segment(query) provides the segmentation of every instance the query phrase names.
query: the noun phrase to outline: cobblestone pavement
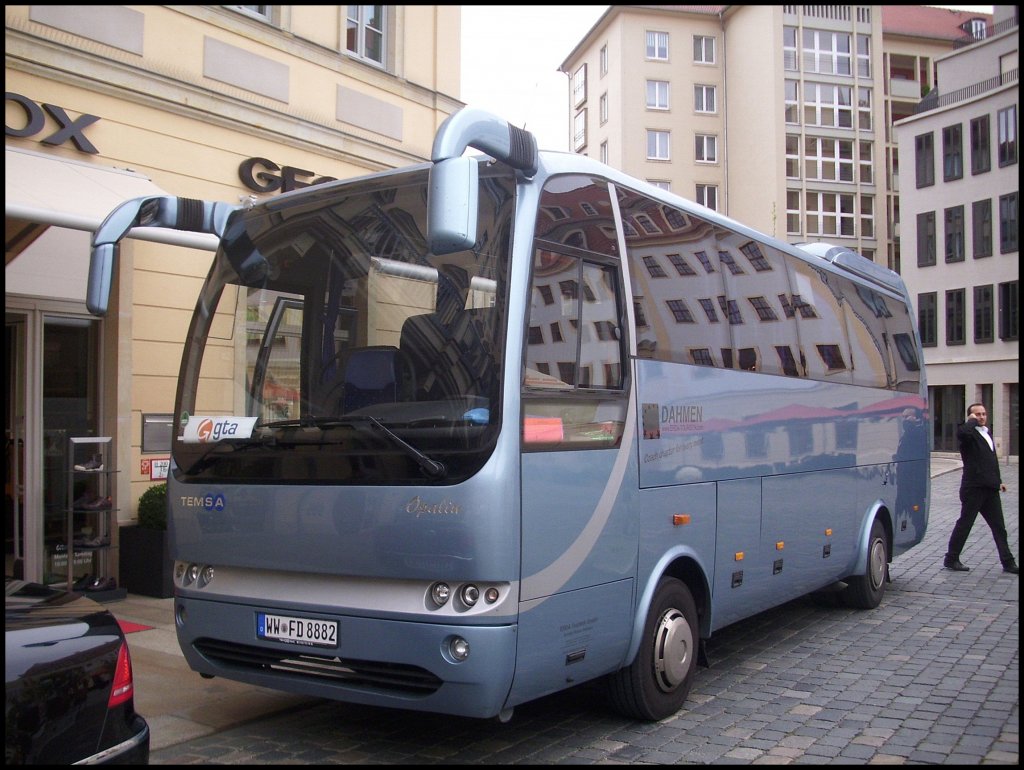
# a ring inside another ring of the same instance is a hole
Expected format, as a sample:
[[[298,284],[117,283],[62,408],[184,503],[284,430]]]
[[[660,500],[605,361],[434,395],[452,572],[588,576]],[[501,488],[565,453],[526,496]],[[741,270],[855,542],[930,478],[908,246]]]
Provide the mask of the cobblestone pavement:
[[[870,612],[850,610],[815,597],[798,600],[722,630],[707,645],[712,667],[700,670],[685,709],[656,724],[625,719],[606,709],[599,689],[592,683],[519,707],[510,723],[352,706],[318,699],[282,713],[153,752],[152,764],[398,764],[634,764],[701,763],[742,764],[1019,764],[1019,578],[1002,572],[990,532],[980,516],[961,558],[972,571],[958,574],[942,568],[942,555],[958,511],[958,470],[932,479],[932,510],[925,542],[892,563],[891,582],[881,606]],[[1003,467],[1008,490],[1003,499],[1012,549],[1019,554],[1019,465]]]

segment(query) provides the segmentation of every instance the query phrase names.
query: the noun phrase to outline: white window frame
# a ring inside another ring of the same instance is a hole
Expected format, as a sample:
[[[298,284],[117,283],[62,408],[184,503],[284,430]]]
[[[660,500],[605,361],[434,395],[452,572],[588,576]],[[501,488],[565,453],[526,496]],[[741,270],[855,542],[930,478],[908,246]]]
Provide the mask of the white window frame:
[[[600,162],[601,162],[607,165],[609,162],[609,148],[608,141],[606,140],[600,143]]]
[[[718,210],[718,185],[696,183],[695,200],[702,205],[713,210]]]
[[[813,181],[824,181],[854,184],[854,143],[852,139],[839,139],[826,137],[806,136],[804,140],[804,154],[803,171],[805,179]]]
[[[786,223],[787,235],[802,235],[802,210],[800,204],[801,195],[799,190],[788,189],[786,197],[787,206],[786,209]]]
[[[694,51],[694,63],[713,65],[716,63],[715,54],[715,39],[713,36],[699,35],[693,35]]]
[[[717,136],[709,134],[695,134],[695,162],[702,164],[717,164]]]
[[[804,81],[803,118],[804,125],[808,126],[832,128],[853,128],[852,86],[811,82]],[[829,122],[823,122],[826,117]]]
[[[600,76],[604,76],[608,74],[609,58],[608,47],[607,44],[601,47],[599,59]]]
[[[584,62],[573,74],[572,82],[573,102],[573,108],[578,107],[586,101],[587,97],[587,66]]]
[[[799,134],[787,134],[785,138],[785,170],[787,179],[801,179],[802,175],[800,146],[801,138]]]
[[[806,191],[804,195],[806,203],[807,236],[855,237],[856,233],[855,196],[851,193],[836,193],[812,191]]]
[[[385,66],[388,54],[388,37],[387,32],[389,20],[389,6],[375,6],[351,5],[346,7],[349,13],[354,10],[357,16],[346,16],[345,50],[347,54],[362,61],[381,67]],[[367,53],[366,48],[367,30],[380,36],[380,59],[376,58]],[[380,29],[368,25],[366,17],[368,9],[380,8]],[[348,32],[354,26],[356,30],[356,48],[348,48]]]
[[[873,142],[863,139],[858,141],[858,163],[859,177],[858,182],[861,184],[874,184]]]
[[[601,95],[599,102],[599,120],[602,125],[608,121],[609,111],[609,101],[607,91]]]
[[[858,106],[857,104],[858,124],[859,129],[869,131],[872,129],[873,121],[872,114],[872,88],[858,87],[857,92]]]
[[[871,39],[870,35],[858,34],[856,36],[857,45],[856,58],[857,63],[856,70],[856,74],[858,78],[871,79]]]
[[[669,33],[667,32],[652,30],[646,30],[646,59],[653,61],[668,61],[669,57]]]
[[[790,79],[784,81],[784,109],[785,123],[788,125],[800,125],[801,121],[800,92],[799,81]],[[791,116],[796,120],[790,120]]]
[[[694,84],[694,111],[703,114],[713,114],[717,113],[717,90],[715,86],[703,84]],[[709,95],[710,97],[710,109],[709,106]]]
[[[802,36],[804,71],[810,73],[845,76],[851,75],[851,42],[849,33],[836,32],[825,30],[804,28]],[[845,41],[845,51],[842,50],[841,41]]]
[[[647,160],[667,161],[671,160],[671,131],[656,129],[647,129],[646,134],[647,145],[646,156]]]
[[[671,182],[668,180],[648,179],[647,181],[652,185],[666,191],[671,191]]]
[[[788,72],[798,72],[800,68],[799,59],[799,49],[798,42],[799,32],[797,27],[783,26],[783,54],[784,70]]]
[[[574,116],[573,127],[573,147],[574,151],[579,151],[586,147],[587,143],[587,110],[585,107]]]
[[[670,89],[668,81],[648,79],[646,81],[646,107],[650,110],[655,110],[664,111],[670,109],[669,100]]]

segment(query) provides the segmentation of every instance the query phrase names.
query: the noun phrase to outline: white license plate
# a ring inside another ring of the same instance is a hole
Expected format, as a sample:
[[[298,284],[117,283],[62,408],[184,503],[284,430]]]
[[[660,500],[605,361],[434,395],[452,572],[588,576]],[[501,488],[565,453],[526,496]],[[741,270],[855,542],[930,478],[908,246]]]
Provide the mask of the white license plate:
[[[260,639],[304,645],[334,648],[338,647],[338,622],[271,614],[259,612],[257,616],[257,635]]]

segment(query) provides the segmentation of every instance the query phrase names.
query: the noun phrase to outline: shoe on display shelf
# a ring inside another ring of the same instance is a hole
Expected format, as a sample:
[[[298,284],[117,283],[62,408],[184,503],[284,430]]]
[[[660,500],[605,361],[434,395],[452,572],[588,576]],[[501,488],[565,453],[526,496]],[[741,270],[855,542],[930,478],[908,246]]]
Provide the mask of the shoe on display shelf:
[[[79,471],[102,471],[104,468],[101,455],[98,454],[93,456],[90,460],[82,464],[78,464],[74,465],[74,470]]]

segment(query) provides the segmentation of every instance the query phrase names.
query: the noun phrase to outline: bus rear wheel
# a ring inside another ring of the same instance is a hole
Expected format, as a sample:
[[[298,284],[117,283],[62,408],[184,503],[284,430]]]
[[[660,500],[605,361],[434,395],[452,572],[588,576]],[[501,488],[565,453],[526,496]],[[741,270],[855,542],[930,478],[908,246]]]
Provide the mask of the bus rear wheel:
[[[889,545],[884,525],[876,518],[872,524],[867,555],[865,574],[846,578],[847,586],[842,597],[848,606],[860,609],[874,609],[880,604],[884,594],[889,560]]]
[[[699,635],[696,606],[689,589],[676,578],[664,578],[657,587],[647,617],[639,649],[634,662],[608,677],[609,700],[614,709],[631,718],[654,721],[666,718],[681,708],[692,686],[695,674]]]

